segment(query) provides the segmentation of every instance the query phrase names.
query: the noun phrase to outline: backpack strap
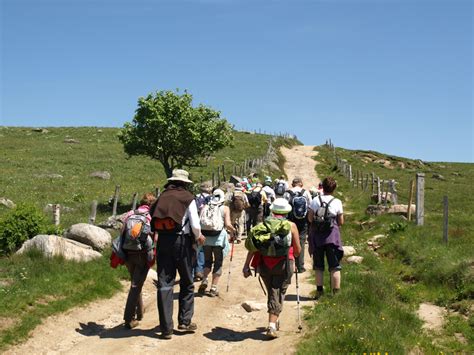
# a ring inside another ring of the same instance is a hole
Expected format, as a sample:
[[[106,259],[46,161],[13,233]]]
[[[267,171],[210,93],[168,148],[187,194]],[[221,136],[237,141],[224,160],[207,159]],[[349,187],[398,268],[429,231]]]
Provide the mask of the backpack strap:
[[[329,208],[329,206],[334,199],[335,201],[335,197],[333,197],[326,205],[325,213],[324,215],[324,219],[326,219],[328,214]]]

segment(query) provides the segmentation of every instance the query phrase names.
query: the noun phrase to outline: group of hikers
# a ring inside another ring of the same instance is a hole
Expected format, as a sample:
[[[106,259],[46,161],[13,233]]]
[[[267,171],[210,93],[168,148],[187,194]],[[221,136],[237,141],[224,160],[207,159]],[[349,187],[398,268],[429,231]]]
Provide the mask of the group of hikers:
[[[171,339],[173,334],[173,291],[177,272],[179,273],[178,330],[186,332],[195,332],[198,326],[192,321],[194,310],[194,282],[200,282],[198,294],[214,297],[219,295],[218,285],[225,256],[233,252],[234,243],[241,243],[245,234],[245,247],[248,251],[242,271],[244,278],[250,277],[252,268],[260,276],[266,289],[269,318],[266,334],[270,339],[278,337],[279,320],[284,298],[293,274],[305,272],[304,261],[305,245],[308,240],[308,253],[312,256],[316,282],[315,300],[323,295],[323,278],[326,258],[330,275],[331,292],[336,293],[340,288],[340,262],[343,252],[339,227],[344,223],[342,202],[333,196],[337,183],[332,177],[327,177],[316,187],[305,190],[301,177],[294,177],[290,186],[283,175],[274,181],[267,175],[263,180],[263,185],[255,176],[245,178],[228,187],[226,192],[207,183],[201,183],[199,193],[195,196],[191,191],[192,183],[186,170],[175,169],[158,198],[150,193],[144,195],[138,208],[127,213],[124,218],[124,226],[120,235],[113,243],[113,256],[126,265],[131,276],[131,284],[124,312],[124,326],[129,329],[136,327],[143,316],[142,288],[149,270],[156,262],[157,274],[157,299],[161,336],[165,339]]]

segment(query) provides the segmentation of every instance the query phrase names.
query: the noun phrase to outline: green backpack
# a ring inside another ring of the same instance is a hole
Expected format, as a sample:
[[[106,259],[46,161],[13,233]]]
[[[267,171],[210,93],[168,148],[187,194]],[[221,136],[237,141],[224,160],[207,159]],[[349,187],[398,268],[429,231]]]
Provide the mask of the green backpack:
[[[281,219],[273,217],[268,217],[262,222],[251,228],[248,237],[246,238],[245,245],[246,249],[252,252],[259,251],[264,256],[276,257],[281,256],[285,256],[287,255],[292,243],[291,226],[290,222],[285,219]]]

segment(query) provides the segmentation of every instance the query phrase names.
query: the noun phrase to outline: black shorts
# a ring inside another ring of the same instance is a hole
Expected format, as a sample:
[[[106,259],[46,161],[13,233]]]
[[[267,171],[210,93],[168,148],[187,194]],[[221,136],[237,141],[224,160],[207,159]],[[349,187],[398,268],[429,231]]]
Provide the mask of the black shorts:
[[[324,255],[326,255],[326,259],[328,263],[328,267],[329,271],[334,271],[341,270],[340,262],[343,256],[343,251],[339,250],[336,246],[332,244],[328,244],[320,247],[315,247],[313,258],[313,270],[320,270],[324,271],[325,267],[324,262]]]

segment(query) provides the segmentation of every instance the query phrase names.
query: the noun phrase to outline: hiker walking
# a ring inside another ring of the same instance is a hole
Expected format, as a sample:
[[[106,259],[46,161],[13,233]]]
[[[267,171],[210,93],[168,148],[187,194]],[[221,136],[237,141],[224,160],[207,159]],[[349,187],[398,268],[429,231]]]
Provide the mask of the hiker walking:
[[[252,227],[263,221],[263,209],[267,199],[265,191],[263,191],[261,183],[257,183],[251,190],[247,192],[247,196],[249,204],[249,206],[246,210],[247,216],[247,235],[249,232],[251,227]]]
[[[316,299],[322,296],[323,292],[324,257],[326,257],[330,274],[330,281],[332,292],[335,293],[340,290],[341,276],[341,267],[340,262],[343,256],[343,251],[340,231],[340,227],[344,222],[342,201],[332,196],[337,186],[336,181],[331,177],[327,177],[322,182],[324,194],[318,196],[313,199],[309,207],[308,218],[310,225],[308,242],[309,246],[309,252],[313,259],[313,268],[315,271],[316,284],[317,288],[316,293]]]
[[[276,179],[275,182],[274,193],[275,191],[276,198],[283,197],[284,194],[289,187],[289,185],[287,181],[285,180],[285,176],[281,174],[280,179]]]
[[[304,264],[305,245],[307,237],[307,214],[309,205],[312,200],[311,195],[308,191],[303,188],[303,180],[299,177],[295,177],[292,181],[292,187],[285,192],[284,196],[289,202],[292,207],[292,211],[288,214],[288,219],[296,224],[299,234],[300,242],[302,250],[299,256],[295,258],[295,261],[298,273],[302,273],[306,271]]]
[[[236,184],[231,199],[228,204],[230,212],[230,220],[232,225],[236,230],[234,237],[237,244],[241,243],[242,237],[246,224],[246,214],[245,210],[249,207],[248,199],[240,184]]]
[[[224,205],[225,195],[221,189],[215,189],[212,194],[212,198],[203,208],[200,215],[201,227],[201,231],[206,238],[203,248],[205,257],[203,279],[198,291],[201,294],[205,294],[208,286],[208,275],[212,272],[211,286],[208,295],[214,297],[219,295],[218,284],[222,271],[223,258],[230,248],[228,230],[233,234],[236,230],[231,224],[229,207]]]
[[[267,200],[264,206],[264,217],[268,217],[270,213],[269,207],[276,197],[275,192],[271,186],[272,184],[272,180],[270,176],[266,176],[264,182],[263,190],[266,194],[267,198]]]
[[[195,198],[198,211],[198,215],[205,204],[209,202],[211,198],[212,186],[208,183],[204,182],[200,184],[200,193],[196,195],[196,198]],[[204,263],[204,252],[202,246],[198,246],[196,252],[196,259],[195,264],[193,269],[194,281],[202,281],[203,277]]]
[[[126,257],[125,264],[130,275],[131,283],[124,312],[124,325],[126,329],[131,329],[137,326],[139,322],[143,317],[144,309],[141,291],[149,270],[155,261],[150,225],[151,220],[150,211],[150,207],[156,200],[155,196],[151,193],[145,193],[142,198],[137,209],[129,211],[123,219],[124,226],[122,230],[122,249]]]
[[[267,336],[272,339],[278,337],[277,331],[279,328],[279,316],[282,310],[284,297],[291,280],[294,269],[294,257],[299,255],[301,248],[299,240],[298,230],[295,224],[285,219],[291,210],[291,206],[285,198],[277,198],[270,207],[272,215],[263,222],[252,228],[250,233],[246,240],[245,246],[249,250],[247,256],[243,269],[243,274],[245,278],[251,275],[250,265],[255,268],[264,282],[267,292],[267,305],[269,316],[268,321]]]
[[[195,252],[194,243],[202,245],[206,239],[201,233],[198,213],[194,195],[186,189],[192,182],[187,171],[175,168],[158,200],[152,215],[152,228],[156,232],[157,246],[157,273],[158,277],[157,288],[157,299],[161,332],[164,339],[171,339],[174,327],[173,318],[173,288],[176,277],[177,270],[180,277],[179,307],[178,314],[178,330],[195,331],[197,327],[196,323],[191,322],[194,311],[194,287],[192,275],[192,260]]]

